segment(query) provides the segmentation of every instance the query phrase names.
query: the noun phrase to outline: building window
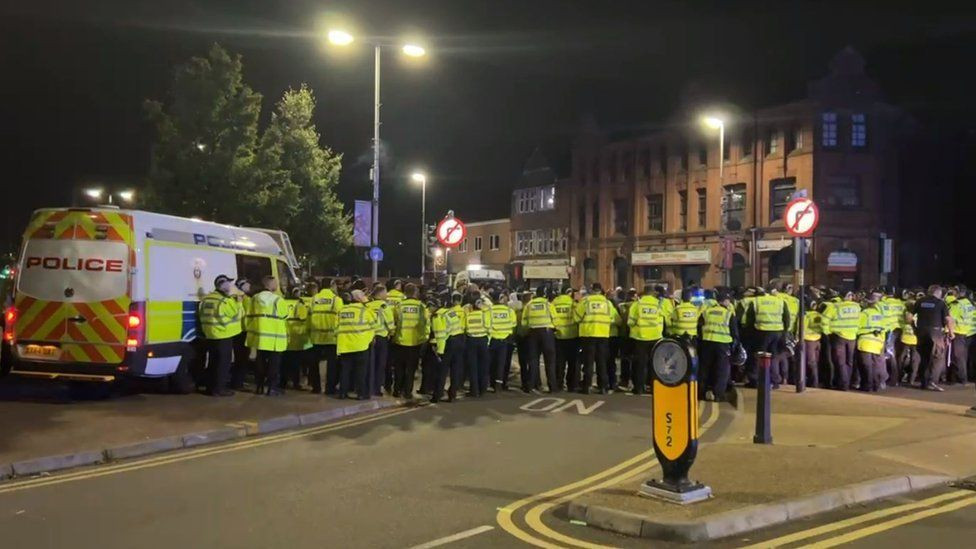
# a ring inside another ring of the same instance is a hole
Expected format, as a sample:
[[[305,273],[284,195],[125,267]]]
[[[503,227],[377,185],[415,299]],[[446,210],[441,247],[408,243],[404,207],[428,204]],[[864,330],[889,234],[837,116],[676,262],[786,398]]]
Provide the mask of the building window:
[[[553,255],[567,252],[568,243],[565,229],[540,229],[536,230],[517,231],[515,237],[515,248],[516,256],[545,255]]]
[[[689,154],[690,154],[687,144],[680,146],[680,160],[679,158],[680,166],[680,170],[687,171],[689,163]]]
[[[483,247],[483,238],[480,236],[476,236],[474,240],[474,252],[478,252],[482,251]]]
[[[551,210],[555,208],[555,186],[546,186],[515,190],[514,195],[516,213],[522,214],[540,211]]]
[[[833,112],[824,112],[822,115],[822,147],[837,147],[838,131],[838,120],[837,113]]]
[[[578,209],[578,226],[577,235],[579,239],[585,238],[586,228],[586,209],[585,205],[580,205]]]
[[[700,166],[707,166],[707,147],[703,145],[698,148],[698,162]]]
[[[613,222],[615,234],[622,235],[626,235],[630,234],[630,201],[625,199],[615,199],[613,202]]]
[[[744,158],[752,155],[753,151],[754,134],[752,129],[747,129],[743,131],[740,143],[740,157]]]
[[[679,191],[679,230],[686,231],[687,229],[688,201],[688,196],[687,191]]]
[[[792,196],[796,189],[795,177],[790,177],[786,178],[781,178],[770,180],[770,222],[774,222],[782,218],[783,213]]]
[[[731,137],[728,133],[723,131],[722,139],[723,139],[722,161],[729,161],[731,157]]]
[[[638,158],[639,168],[638,166],[639,171],[644,178],[650,178],[650,151],[647,149],[642,149],[639,153]]]
[[[461,253],[465,253],[467,252],[468,242],[468,238],[464,238],[458,246],[457,252]]]
[[[664,194],[652,194],[646,196],[647,218],[649,231],[658,232],[663,232],[664,224]]]
[[[706,228],[707,212],[707,189],[697,189],[697,202],[698,206],[697,213],[697,222],[699,228]]]
[[[723,190],[722,204],[723,208],[723,222],[725,229],[733,231],[741,230],[744,226],[746,210],[746,185],[744,182],[725,186]]]
[[[802,136],[802,132],[800,128],[794,128],[788,133],[787,153],[802,149],[803,145]]]
[[[777,130],[771,130],[767,132],[765,143],[765,155],[770,155],[777,154],[779,150],[779,143],[781,139],[781,133]]]
[[[862,207],[860,179],[856,176],[829,176],[826,192],[826,206],[836,208],[849,208],[853,209]]]
[[[632,151],[628,151],[622,154],[622,181],[627,182],[632,180],[635,173],[634,154]]]
[[[535,254],[534,241],[534,235],[533,231],[518,231],[516,234],[516,256],[526,256]]]
[[[667,175],[668,165],[668,152],[665,144],[660,145],[658,155],[659,153],[658,159],[659,173],[663,175]]]
[[[592,211],[591,228],[591,234],[593,238],[599,237],[599,201],[597,200],[593,205]]]
[[[851,146],[855,148],[862,148],[866,147],[867,141],[867,132],[866,115],[862,113],[855,113],[851,115]]]
[[[500,249],[500,235],[494,234],[489,236],[489,249],[492,251],[496,251]]]

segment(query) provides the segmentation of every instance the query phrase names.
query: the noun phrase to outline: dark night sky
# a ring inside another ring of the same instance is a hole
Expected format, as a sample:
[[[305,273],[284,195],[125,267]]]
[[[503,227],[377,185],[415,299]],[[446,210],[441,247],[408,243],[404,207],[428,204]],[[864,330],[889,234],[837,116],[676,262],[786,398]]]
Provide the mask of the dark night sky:
[[[468,220],[507,216],[509,192],[531,150],[539,144],[556,163],[564,164],[568,144],[583,113],[593,113],[608,130],[650,127],[678,110],[720,99],[747,108],[800,98],[808,81],[823,75],[831,55],[848,43],[859,49],[891,102],[903,105],[926,125],[963,128],[975,126],[973,57],[976,52],[976,16],[973,9],[939,7],[933,2],[920,3],[876,2],[707,2],[498,0],[326,1],[86,1],[8,0],[0,15],[0,125],[0,151],[4,166],[0,248],[15,244],[29,211],[35,207],[68,203],[71,186],[94,176],[136,181],[146,173],[151,135],[140,108],[144,98],[164,98],[172,68],[216,41],[244,57],[245,79],[263,95],[266,111],[286,88],[308,83],[319,97],[317,121],[324,142],[345,155],[340,195],[346,201],[369,196],[368,162],[372,117],[372,57],[364,48],[343,56],[327,53],[316,36],[317,22],[325,15],[344,15],[362,34],[393,37],[412,32],[427,38],[430,56],[423,64],[407,63],[392,52],[384,57],[382,135],[389,153],[383,185],[381,240],[394,269],[408,269],[415,263],[420,194],[404,177],[415,165],[429,172],[428,217],[440,217],[449,207]]]

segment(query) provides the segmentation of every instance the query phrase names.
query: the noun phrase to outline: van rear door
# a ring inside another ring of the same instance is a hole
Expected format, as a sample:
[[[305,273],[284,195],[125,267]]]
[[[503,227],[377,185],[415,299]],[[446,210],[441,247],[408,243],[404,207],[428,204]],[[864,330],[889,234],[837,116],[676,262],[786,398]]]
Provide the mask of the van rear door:
[[[130,273],[133,259],[131,215],[110,211],[70,210],[48,210],[36,212],[26,232],[16,290],[14,336],[15,352],[22,361],[119,364],[125,356],[131,290]]]

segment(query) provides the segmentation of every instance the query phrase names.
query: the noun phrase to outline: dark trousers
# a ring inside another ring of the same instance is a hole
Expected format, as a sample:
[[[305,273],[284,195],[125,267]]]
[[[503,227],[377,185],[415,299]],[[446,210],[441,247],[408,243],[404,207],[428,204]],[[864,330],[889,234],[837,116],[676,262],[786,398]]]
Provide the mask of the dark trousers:
[[[242,389],[244,384],[245,378],[247,373],[250,368],[250,350],[245,346],[246,337],[246,333],[242,333],[233,338],[233,350],[234,358],[230,383],[232,388],[237,389]]]
[[[627,336],[620,336],[619,341],[620,369],[620,378],[619,383],[625,386],[632,382],[632,373],[634,353],[634,340]]]
[[[413,397],[414,380],[420,357],[421,345],[407,346],[393,344],[394,362],[394,396],[401,396],[408,399]]]
[[[580,337],[583,357],[583,377],[580,389],[583,393],[588,393],[592,382],[594,371],[594,365],[596,365],[597,373],[598,386],[601,391],[608,390],[608,375],[606,367],[608,352],[608,337]]]
[[[609,386],[610,388],[616,390],[618,385],[617,360],[620,351],[619,336],[610,336],[608,341],[607,367]]]
[[[654,346],[659,340],[641,341],[643,340],[634,340],[634,359],[632,364],[632,368],[633,394],[643,394],[648,390],[649,376],[649,361],[651,352]]]
[[[280,388],[284,389],[289,381],[294,389],[299,389],[301,384],[301,372],[306,360],[307,354],[305,350],[296,350],[292,351],[284,351],[282,359],[282,373],[280,383]]]
[[[731,344],[708,341],[702,341],[698,344],[700,365],[699,399],[703,399],[706,391],[711,390],[716,401],[724,401],[731,373],[730,357],[731,349]]]
[[[528,335],[516,336],[517,357],[519,362],[520,380],[521,387],[523,391],[527,391],[534,387],[528,385],[529,376],[528,369],[530,352],[529,351]]]
[[[257,350],[256,364],[257,392],[260,393],[265,390],[269,393],[279,391],[281,358],[283,353],[274,351]]]
[[[813,341],[804,341],[806,364],[806,377],[805,382],[807,387],[819,387],[819,369],[820,339]]]
[[[899,356],[899,367],[902,374],[909,384],[915,384],[918,380],[919,367],[921,362],[921,358],[916,345],[902,344]]]
[[[874,392],[878,391],[883,380],[884,372],[884,353],[876,354],[860,351],[858,353],[861,373],[860,380],[860,389],[863,391],[869,391]]]
[[[970,337],[956,334],[951,343],[953,369],[956,383],[966,383],[968,376],[968,360]]]
[[[770,353],[775,356],[779,351],[780,343],[782,336],[782,332],[776,332],[756,330],[753,335],[753,347],[747,369],[747,381],[752,385],[756,384],[757,380],[758,362],[757,353],[762,352]],[[776,380],[779,378],[777,369],[771,366],[771,381],[775,386],[780,382]]]
[[[496,390],[507,387],[511,364],[508,360],[510,357],[510,344],[507,338],[503,339],[492,339],[489,344],[489,362],[491,370],[492,383]]]
[[[561,389],[565,386],[571,391],[577,390],[580,376],[579,367],[579,341],[577,337],[570,339],[555,339],[555,382],[557,389]]]
[[[923,388],[930,383],[937,384],[946,369],[946,354],[947,350],[946,339],[942,332],[935,330],[927,331],[919,330],[917,334],[918,342],[917,348],[922,361],[920,365],[922,375],[921,381]]]
[[[224,338],[226,339],[207,340],[208,356],[208,378],[207,391],[211,394],[219,393],[227,389],[229,381],[232,356],[234,348],[234,338]]]
[[[432,395],[434,386],[436,382],[437,372],[437,357],[431,344],[427,343],[422,345],[421,356],[421,380],[419,394]]]
[[[474,337],[468,336],[465,343],[466,361],[468,367],[469,389],[472,396],[478,397],[482,395],[487,389],[490,376],[488,370],[489,357],[488,348],[488,337]]]
[[[833,381],[834,387],[839,390],[845,391],[849,390],[854,359],[856,341],[846,339],[836,334],[832,334],[830,337],[833,361],[835,369],[835,376]]]
[[[466,341],[464,335],[457,335],[448,337],[445,347],[445,352],[442,358],[443,367],[450,373],[450,386],[448,390],[448,395],[451,400],[457,397],[457,392],[463,388],[464,380],[465,366],[464,361],[465,357]]]
[[[369,376],[368,383],[374,396],[381,396],[381,390],[384,385],[388,360],[389,348],[389,340],[385,337],[377,336],[373,339],[371,358],[371,366]]]
[[[367,384],[367,374],[369,367],[370,350],[368,349],[361,351],[341,354],[340,358],[342,371],[340,380],[339,393],[339,398],[346,398],[355,389],[359,399],[360,400],[370,399],[370,394]]]
[[[549,390],[556,391],[560,385],[556,383],[555,364],[555,340],[553,330],[549,328],[534,328],[529,331],[528,338],[529,365],[528,370],[529,379],[528,384],[530,390],[541,386],[540,371],[540,353],[544,359]]]
[[[313,347],[314,363],[310,371],[310,377],[309,381],[313,392],[322,392],[322,362],[324,362],[326,370],[325,381],[326,381],[324,390],[326,394],[335,394],[338,387],[340,370],[336,350],[336,345],[332,344],[330,345],[316,345]]]

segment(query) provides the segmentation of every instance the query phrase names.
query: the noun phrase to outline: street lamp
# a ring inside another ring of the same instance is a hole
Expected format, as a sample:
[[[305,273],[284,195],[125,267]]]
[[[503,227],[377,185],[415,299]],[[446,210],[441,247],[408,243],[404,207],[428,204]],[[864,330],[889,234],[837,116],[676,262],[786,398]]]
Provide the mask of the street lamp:
[[[712,115],[703,117],[702,121],[708,128],[719,131],[719,148],[718,161],[719,171],[718,175],[719,183],[719,193],[723,192],[724,158],[724,142],[725,120],[717,116]],[[731,266],[725,263],[725,256],[723,253],[723,260],[724,272],[723,281],[725,286],[729,286],[731,281]],[[720,233],[726,231],[720,215]],[[723,249],[727,244],[722,240]]]
[[[135,193],[133,190],[122,190],[117,193],[118,198],[122,201],[126,203],[130,203],[134,201]]]
[[[389,44],[374,43],[374,104],[374,115],[373,158],[372,175],[373,183],[371,244],[375,247],[378,243],[380,167],[380,140],[379,136],[380,122],[380,85],[381,63],[381,46]],[[329,29],[326,34],[329,43],[338,46],[346,46],[352,43],[356,38],[347,31],[340,29]],[[426,50],[421,46],[414,44],[406,44],[401,47],[404,54],[413,57],[420,57],[426,55]],[[375,283],[378,277],[378,260],[372,259],[372,278]]]
[[[85,195],[89,198],[93,200],[97,200],[101,199],[102,195],[104,194],[104,190],[100,188],[88,188],[83,191]]]
[[[421,185],[422,193],[422,212],[421,235],[421,268],[420,275],[422,280],[424,275],[426,260],[425,262],[426,249],[426,217],[425,213],[426,205],[426,189],[427,175],[421,172],[415,172],[411,174],[411,180]]]

